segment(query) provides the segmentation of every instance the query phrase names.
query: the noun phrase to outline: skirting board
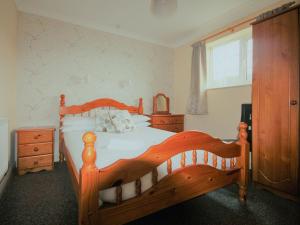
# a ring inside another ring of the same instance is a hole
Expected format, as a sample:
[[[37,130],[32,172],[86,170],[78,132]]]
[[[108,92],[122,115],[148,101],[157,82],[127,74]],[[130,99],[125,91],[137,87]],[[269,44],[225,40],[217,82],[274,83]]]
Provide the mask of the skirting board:
[[[15,165],[13,164],[11,164],[8,169],[8,170],[6,174],[2,179],[0,182],[0,199],[1,199],[6,187],[7,187],[7,185],[11,179],[13,174],[13,169],[14,171]]]

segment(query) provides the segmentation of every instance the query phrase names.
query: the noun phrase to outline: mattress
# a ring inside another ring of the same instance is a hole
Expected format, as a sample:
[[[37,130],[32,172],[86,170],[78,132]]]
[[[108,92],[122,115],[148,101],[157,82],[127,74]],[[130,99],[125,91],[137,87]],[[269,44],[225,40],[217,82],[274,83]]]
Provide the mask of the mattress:
[[[110,165],[120,159],[127,159],[134,158],[142,154],[151,146],[162,142],[169,137],[175,134],[175,133],[148,127],[140,127],[131,132],[120,133],[95,132],[97,139],[95,144],[95,148],[97,153],[96,164],[97,168],[103,168]],[[82,138],[85,132],[83,131],[72,131],[70,132],[65,132],[64,137],[65,143],[71,155],[78,172],[82,166],[83,163],[81,158],[84,145]],[[99,202],[100,206],[104,202],[114,203],[116,200],[116,192],[115,188],[112,188],[100,191],[100,197]],[[135,181],[127,184],[122,185],[122,199],[125,200],[135,197]],[[141,191],[143,192],[152,187],[152,176],[151,172],[141,178]],[[167,175],[167,164],[166,162],[157,167],[158,175],[158,180],[160,180]],[[181,154],[172,157],[172,169],[174,170],[180,167]],[[204,164],[204,150],[197,150],[197,164]],[[192,151],[188,151],[186,154],[186,165],[192,164]],[[212,166],[212,156],[210,152],[208,155],[208,164]],[[221,158],[217,156],[217,168],[221,168]],[[230,160],[226,159],[226,166],[230,167]]]

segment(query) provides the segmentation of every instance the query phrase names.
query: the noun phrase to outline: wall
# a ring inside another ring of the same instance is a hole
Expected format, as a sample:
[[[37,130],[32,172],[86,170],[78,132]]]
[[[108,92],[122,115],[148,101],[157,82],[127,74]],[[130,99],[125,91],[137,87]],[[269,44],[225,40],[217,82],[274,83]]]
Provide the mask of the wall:
[[[17,27],[18,19],[17,12],[15,4],[13,0],[1,0],[0,15],[0,117],[8,118],[9,122],[9,128],[11,132],[15,125],[15,114],[16,90],[15,86],[16,78],[16,59]]]
[[[9,129],[11,133],[15,126],[15,102],[16,96],[15,92],[16,70],[16,49],[17,31],[17,27],[18,19],[17,12],[14,0],[0,0],[0,118],[8,118],[9,122]],[[4,186],[5,178],[0,185],[0,195]],[[9,149],[13,150],[13,145],[10,145]],[[11,159],[14,157],[13,154],[9,154]]]
[[[186,115],[185,120],[185,129],[188,130],[192,129],[201,130],[209,133],[217,137],[229,139],[235,138],[237,134],[236,129],[240,120],[241,112],[241,103],[251,103],[251,87],[249,84],[248,86],[244,86],[228,88],[214,89],[208,90],[208,115]],[[175,60],[174,97],[175,103],[174,108],[176,113],[186,113],[186,108],[187,100],[189,96],[190,80],[190,76],[192,49],[190,46],[183,46],[175,49]]]
[[[96,98],[111,97],[129,104],[137,105],[139,96],[144,98],[145,113],[152,112],[152,96],[159,92],[163,92],[173,98],[173,90],[174,50],[172,49],[135,40],[58,21],[28,14],[20,13],[19,25],[18,50],[17,93],[17,126],[58,125],[59,95],[63,92],[66,96],[66,104],[79,104]],[[57,160],[57,150],[55,156]]]

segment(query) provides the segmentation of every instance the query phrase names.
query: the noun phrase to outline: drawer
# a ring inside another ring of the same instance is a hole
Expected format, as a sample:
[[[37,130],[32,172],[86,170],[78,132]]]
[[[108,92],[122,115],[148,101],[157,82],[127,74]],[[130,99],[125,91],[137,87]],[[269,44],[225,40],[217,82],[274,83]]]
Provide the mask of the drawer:
[[[184,129],[184,125],[182,124],[168,124],[164,125],[160,124],[153,124],[152,127],[155,128],[168,131],[175,132],[182,132]]]
[[[175,123],[180,124],[180,123],[183,124],[184,122],[184,117],[182,116],[153,116],[152,119],[152,123],[155,124],[177,124]]]
[[[40,131],[29,131],[19,132],[18,135],[18,144],[26,144],[35,143],[52,142],[53,140],[53,132],[50,130],[42,130]]]
[[[47,166],[51,166],[53,163],[53,155],[51,154],[47,154],[49,155],[44,155],[27,157],[19,158],[18,161],[18,169],[21,170],[36,168],[41,167]]]
[[[53,143],[51,142],[47,143],[45,143],[29,144],[19,145],[18,148],[18,156],[21,157],[32,156],[39,155],[52,154],[53,148]]]

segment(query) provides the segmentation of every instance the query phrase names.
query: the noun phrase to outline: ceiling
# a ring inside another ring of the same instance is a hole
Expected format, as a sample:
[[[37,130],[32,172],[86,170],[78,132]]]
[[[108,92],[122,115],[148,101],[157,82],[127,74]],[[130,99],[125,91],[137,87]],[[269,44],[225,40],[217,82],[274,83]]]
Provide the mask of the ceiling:
[[[261,9],[278,2],[278,0],[178,0],[178,5],[176,13],[170,17],[162,18],[153,16],[150,11],[150,0],[15,0],[19,10],[25,12],[56,19],[96,29],[107,32],[158,44],[170,47],[176,47],[190,42],[213,31],[245,17]]]

